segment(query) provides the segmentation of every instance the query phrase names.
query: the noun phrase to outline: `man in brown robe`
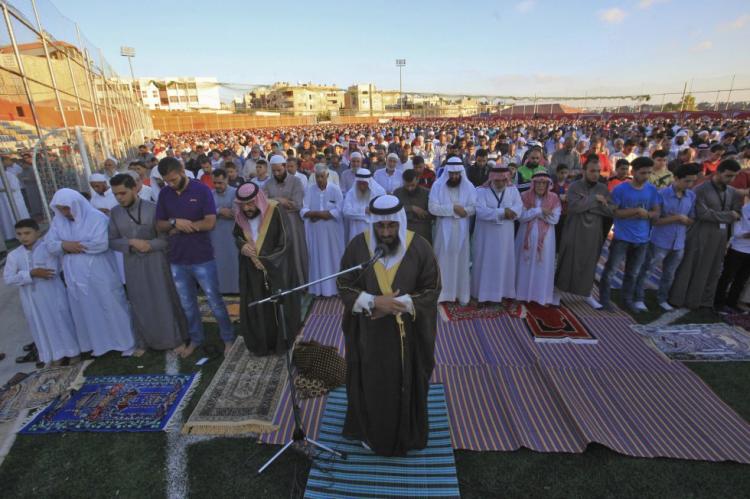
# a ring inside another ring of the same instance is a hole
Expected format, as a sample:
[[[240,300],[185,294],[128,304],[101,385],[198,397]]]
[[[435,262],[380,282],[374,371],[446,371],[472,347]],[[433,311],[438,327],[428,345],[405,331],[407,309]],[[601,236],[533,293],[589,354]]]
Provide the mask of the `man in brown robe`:
[[[283,156],[275,155],[270,161],[273,178],[264,184],[263,189],[268,198],[277,201],[287,214],[287,218],[289,222],[289,234],[292,248],[293,266],[300,284],[308,281],[308,254],[304,224],[300,216],[300,212],[304,198],[306,185],[298,178],[288,173],[286,169],[286,160]]]
[[[342,323],[346,346],[348,407],[343,431],[344,437],[360,440],[379,455],[404,455],[408,450],[425,448],[428,438],[427,401],[430,377],[434,366],[434,348],[436,332],[437,300],[441,290],[439,269],[432,249],[427,241],[406,229],[406,214],[397,197],[384,194],[372,200],[369,206],[371,217],[370,229],[352,238],[342,258],[342,268],[349,268],[370,259],[379,243],[387,245],[387,253],[366,270],[347,274],[338,279],[339,292],[345,306]]]
[[[711,178],[694,189],[696,195],[695,206],[695,221],[688,231],[685,244],[685,254],[679,267],[669,295],[669,303],[673,306],[694,309],[703,307],[710,308],[714,306],[714,298],[727,246],[729,229],[734,222],[740,219],[741,204],[742,198],[730,185],[741,169],[738,162],[728,158],[720,163]]]
[[[284,297],[284,307],[288,338],[284,341],[274,303],[269,303],[249,308],[248,304],[284,290],[297,286],[299,282],[294,271],[293,250],[290,242],[288,217],[283,208],[275,201],[267,199],[265,194],[255,183],[245,183],[237,189],[237,205],[234,233],[236,243],[240,251],[239,277],[240,281],[240,327],[248,349],[257,355],[265,355],[283,352],[291,346],[300,328],[300,313],[301,307],[299,293]]]
[[[592,308],[598,309],[602,306],[591,295],[597,265],[604,239],[601,229],[604,217],[612,217],[613,211],[609,201],[609,193],[606,185],[599,182],[600,167],[597,155],[589,155],[584,169],[584,177],[570,185],[567,194],[567,217],[563,228],[557,266],[556,285],[558,290],[587,297],[587,301]]]
[[[432,245],[432,228],[434,217],[429,211],[428,207],[429,201],[429,191],[425,188],[420,186],[415,170],[410,169],[404,171],[402,175],[403,181],[403,185],[395,190],[394,194],[402,203],[406,212],[408,226],[407,229],[420,235]]]

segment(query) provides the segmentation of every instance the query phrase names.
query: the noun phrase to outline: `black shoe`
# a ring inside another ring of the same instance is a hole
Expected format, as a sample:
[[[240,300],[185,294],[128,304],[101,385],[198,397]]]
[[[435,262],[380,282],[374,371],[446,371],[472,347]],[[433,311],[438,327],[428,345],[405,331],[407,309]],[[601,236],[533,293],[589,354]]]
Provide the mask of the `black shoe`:
[[[35,343],[33,342],[23,346],[22,349],[25,352],[29,352],[35,349]]]
[[[39,359],[37,353],[38,352],[31,350],[33,351],[30,351],[25,355],[17,357],[15,360],[16,363],[20,363],[37,362]]]

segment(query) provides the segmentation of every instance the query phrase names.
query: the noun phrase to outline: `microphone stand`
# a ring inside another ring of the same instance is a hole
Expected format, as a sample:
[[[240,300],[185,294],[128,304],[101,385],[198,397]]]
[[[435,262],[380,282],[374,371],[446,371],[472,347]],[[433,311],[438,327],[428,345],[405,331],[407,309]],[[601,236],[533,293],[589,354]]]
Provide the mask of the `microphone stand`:
[[[346,454],[335,450],[307,436],[302,423],[293,376],[291,348],[287,348],[285,352],[287,372],[295,427],[292,438],[257,471],[258,476],[262,473],[278,458],[293,445],[301,446],[310,445],[344,459],[346,458]],[[248,309],[267,303],[274,303],[283,340],[285,345],[290,341],[286,321],[283,301],[284,297],[296,293],[316,284],[359,270],[365,270],[384,254],[382,248],[376,248],[374,255],[370,260],[352,267],[293,288],[286,290],[279,289],[276,293],[266,298],[248,304]],[[309,459],[309,454],[302,452]]]

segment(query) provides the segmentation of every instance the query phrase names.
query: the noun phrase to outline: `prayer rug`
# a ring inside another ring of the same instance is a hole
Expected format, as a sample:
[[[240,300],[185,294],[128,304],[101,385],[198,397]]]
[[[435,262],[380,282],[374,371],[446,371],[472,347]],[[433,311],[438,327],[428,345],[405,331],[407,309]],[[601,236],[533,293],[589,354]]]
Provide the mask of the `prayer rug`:
[[[450,427],[443,385],[432,384],[428,395],[429,429],[428,445],[425,449],[409,452],[405,457],[389,457],[379,456],[364,448],[359,442],[345,439],[342,432],[347,404],[345,388],[337,388],[330,393],[320,426],[319,442],[347,454],[344,460],[323,451],[318,453],[311,468],[304,497],[310,499],[326,499],[350,497],[460,497],[459,487],[450,435]]]
[[[287,373],[284,355],[255,356],[246,348],[243,337],[239,336],[181,431],[186,434],[213,434],[218,435],[271,432],[277,429],[272,421],[287,380]]]
[[[517,302],[506,301],[502,303],[489,303],[481,305],[473,301],[464,306],[456,302],[444,302],[439,304],[438,309],[441,317],[445,322],[454,321],[480,319],[493,319],[505,315],[524,318],[525,314],[524,306]]]
[[[672,359],[684,361],[750,361],[750,335],[740,328],[721,323],[713,324],[685,324],[656,327],[644,325],[630,325],[633,330],[646,337],[662,352]]]
[[[9,421],[15,419],[22,410],[35,408],[47,404],[70,389],[71,385],[76,385],[84,380],[78,378],[90,361],[72,366],[63,366],[46,368],[31,374],[0,392],[0,421]]]
[[[226,305],[231,322],[235,322],[239,321],[240,301],[239,295],[223,295],[223,299]],[[202,321],[215,323],[216,320],[212,312],[205,295],[200,295],[198,298],[199,308]]]
[[[673,362],[631,329],[633,318],[618,309],[614,312],[593,311],[581,297],[565,296],[566,309],[575,311],[577,320],[601,341],[585,347],[567,342],[537,343],[530,334],[527,320],[506,316],[490,320],[438,321],[432,382],[442,384],[446,395],[453,448],[477,451],[511,451],[526,448],[539,452],[585,452],[591,443],[598,443],[627,456],[750,463],[750,425],[713,393],[706,383],[681,362]],[[344,355],[344,344],[339,315],[313,313],[305,325],[302,337],[336,347]],[[259,443],[283,445],[291,439],[294,428],[289,390],[285,389],[273,421],[280,429],[259,436]],[[300,401],[302,424],[310,438],[318,440],[322,433],[321,422],[329,395]],[[344,493],[338,497],[355,495]]]
[[[536,342],[565,342],[594,344],[598,341],[581,323],[571,311],[562,306],[556,307],[539,305],[533,302],[529,302],[525,306],[527,311],[526,316],[526,321],[533,337]]]
[[[101,376],[89,377],[80,389],[72,392],[69,396],[61,396],[37,415],[18,433],[25,434],[40,434],[66,432],[152,432],[165,430],[179,406],[187,401],[199,378],[199,374],[182,374],[174,375],[159,374],[153,375]]]

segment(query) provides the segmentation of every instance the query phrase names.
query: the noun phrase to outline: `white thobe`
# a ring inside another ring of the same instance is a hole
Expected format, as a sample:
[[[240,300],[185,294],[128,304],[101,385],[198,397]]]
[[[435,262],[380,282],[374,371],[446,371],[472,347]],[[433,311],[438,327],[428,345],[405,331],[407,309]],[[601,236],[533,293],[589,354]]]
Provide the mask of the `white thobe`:
[[[138,195],[140,199],[155,203],[157,202],[158,198],[151,186],[146,185],[142,185],[141,189],[139,190]]]
[[[328,184],[332,183],[338,186],[340,185],[340,179],[338,173],[331,169],[328,169]],[[315,174],[314,173],[307,177],[302,184],[306,187],[311,186],[316,184]]]
[[[343,197],[339,187],[329,182],[325,190],[321,190],[317,184],[308,187],[300,214],[304,220],[309,262],[309,280],[313,281],[339,271],[344,250],[343,203]],[[338,292],[335,278],[310,286],[309,291],[312,295],[325,296],[336,296]],[[313,221],[303,216],[310,211],[328,211],[334,218],[330,220],[317,220]]]
[[[107,190],[103,196],[92,190],[91,191],[91,205],[98,210],[108,210],[105,213],[109,217],[109,213],[118,203],[111,189]],[[119,276],[123,285],[126,282],[124,268],[124,258],[122,253],[118,252],[114,252],[115,259]]]
[[[481,302],[501,302],[503,298],[515,299],[516,263],[514,241],[514,220],[505,218],[505,208],[510,209],[519,217],[523,209],[523,205],[518,189],[514,186],[507,186],[500,192],[495,192],[489,187],[477,188],[476,224],[473,237],[472,254],[471,295]]]
[[[519,218],[520,224],[515,243],[517,267],[516,284],[516,298],[521,301],[533,301],[541,305],[559,305],[559,298],[554,291],[555,263],[555,226],[559,220],[561,209],[556,207],[550,215],[545,218],[542,212],[541,201],[538,197],[534,208],[523,210]],[[539,232],[535,221],[542,217],[551,225],[546,233],[541,256],[537,251]],[[525,235],[528,225],[532,223],[528,250],[524,249]]]
[[[475,212],[475,207],[473,202],[463,206],[467,213],[467,217],[462,218],[455,214],[453,206],[460,203],[460,192],[458,188],[448,188],[448,193],[450,200],[450,204],[441,205],[431,196],[429,203],[429,210],[437,219],[434,243],[435,253],[441,273],[442,289],[438,302],[450,302],[458,300],[462,304],[467,304],[470,299],[470,244],[468,233],[470,218]],[[462,232],[467,237],[461,237]]]
[[[79,241],[85,248],[85,252],[77,254],[65,254],[62,248],[62,239],[57,231],[56,225],[52,224],[45,240],[48,251],[54,255],[61,255],[67,288],[67,294],[75,326],[78,343],[83,352],[92,351],[95,357],[114,350],[130,353],[134,348],[135,344],[128,304],[113,253],[109,248],[108,229],[108,218],[102,216],[92,220],[92,227],[88,232],[93,235],[87,240]]]
[[[3,275],[6,285],[18,286],[22,307],[41,361],[45,363],[79,355],[81,351],[78,344],[65,286],[60,277],[60,264],[59,257],[50,254],[41,238],[34,245],[31,250],[21,246],[9,253],[5,266]],[[55,271],[55,276],[50,279],[32,277],[30,273],[34,268],[43,268]]]
[[[369,216],[366,211],[372,198],[382,193],[371,189],[365,197],[361,197],[359,191],[355,184],[345,196],[344,201],[343,213],[344,217],[347,242],[351,241],[355,236],[363,232],[369,228]]]
[[[387,167],[382,169],[378,170],[373,174],[373,179],[384,189],[387,194],[392,194],[399,187],[403,186],[402,169],[397,167],[389,176]]]
[[[7,240],[15,238],[15,231],[14,224],[19,220],[29,218],[29,213],[26,205],[24,201],[21,189],[21,184],[16,175],[9,170],[5,171],[10,188],[7,190],[0,175],[0,227],[3,238]],[[12,200],[18,214],[18,220],[13,215],[10,203],[11,199]]]
[[[114,207],[118,205],[118,203],[111,189],[109,189],[102,195],[92,190],[91,193],[91,203],[96,209],[100,210],[107,210],[107,214]]]

